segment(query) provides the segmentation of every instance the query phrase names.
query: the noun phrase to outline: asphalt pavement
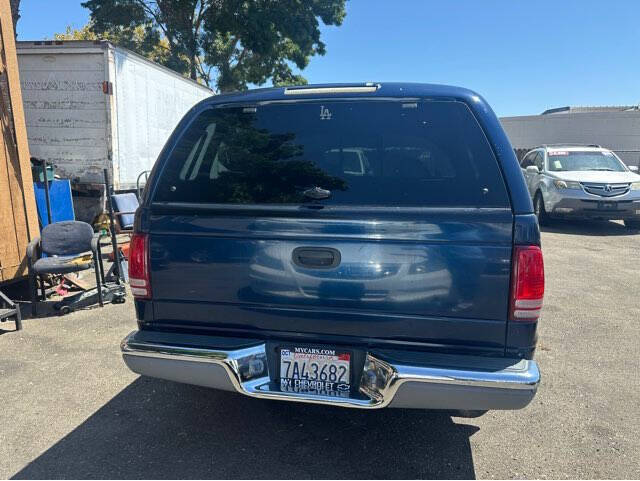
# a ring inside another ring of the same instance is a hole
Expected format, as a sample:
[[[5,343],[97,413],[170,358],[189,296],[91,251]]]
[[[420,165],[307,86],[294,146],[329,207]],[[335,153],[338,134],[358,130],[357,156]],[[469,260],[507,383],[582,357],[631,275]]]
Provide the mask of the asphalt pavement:
[[[119,354],[119,341],[135,327],[132,302],[85,310],[66,315],[24,320],[24,331],[12,332],[13,323],[0,323],[0,478],[543,478],[640,478],[640,306],[640,235],[627,232],[620,223],[561,223],[545,229],[542,238],[546,265],[547,285],[537,354],[543,377],[537,397],[525,410],[507,412],[495,411],[473,419],[451,417],[443,413],[412,410],[365,411],[252,399],[235,394],[140,377],[127,370]]]

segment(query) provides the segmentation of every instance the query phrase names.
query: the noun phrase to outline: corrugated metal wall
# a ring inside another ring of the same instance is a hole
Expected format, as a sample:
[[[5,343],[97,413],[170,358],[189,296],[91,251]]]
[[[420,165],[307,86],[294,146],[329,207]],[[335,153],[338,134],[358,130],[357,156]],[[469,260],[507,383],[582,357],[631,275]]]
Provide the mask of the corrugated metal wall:
[[[555,114],[533,116],[507,117],[500,119],[514,149],[529,149],[539,145],[553,143],[561,143],[598,144],[615,151],[629,165],[640,165],[640,111],[624,111],[622,112],[598,112]]]

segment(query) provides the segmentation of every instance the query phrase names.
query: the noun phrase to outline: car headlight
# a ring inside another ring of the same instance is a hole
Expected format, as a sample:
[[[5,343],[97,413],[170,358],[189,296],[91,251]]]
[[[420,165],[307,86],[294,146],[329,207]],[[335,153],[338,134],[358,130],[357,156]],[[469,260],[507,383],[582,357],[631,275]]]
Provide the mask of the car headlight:
[[[640,190],[640,182],[635,182],[631,184],[631,190]]]
[[[560,180],[556,180],[553,182],[555,187],[559,189],[581,189],[581,185],[579,182],[569,181]]]

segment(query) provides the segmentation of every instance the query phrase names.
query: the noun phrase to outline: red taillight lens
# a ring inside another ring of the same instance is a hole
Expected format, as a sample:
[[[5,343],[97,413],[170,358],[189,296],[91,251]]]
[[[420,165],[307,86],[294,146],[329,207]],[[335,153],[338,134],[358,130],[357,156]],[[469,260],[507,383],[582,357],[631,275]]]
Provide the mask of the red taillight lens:
[[[135,233],[132,237],[130,242],[129,259],[129,281],[132,293],[135,298],[146,299],[151,298],[151,288],[149,271],[148,252],[148,238],[147,234]]]
[[[539,246],[515,246],[513,254],[513,268],[511,292],[510,319],[516,321],[535,322],[539,318],[543,302],[544,290],[544,268],[542,252]]]

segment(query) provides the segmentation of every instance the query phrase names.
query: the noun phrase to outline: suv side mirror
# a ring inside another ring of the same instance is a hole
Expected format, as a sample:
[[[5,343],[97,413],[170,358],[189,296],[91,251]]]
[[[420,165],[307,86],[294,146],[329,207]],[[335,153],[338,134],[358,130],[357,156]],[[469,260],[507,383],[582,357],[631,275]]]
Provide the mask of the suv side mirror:
[[[633,172],[638,173],[639,169],[639,167],[637,166],[628,166],[629,170]]]
[[[526,167],[526,172],[532,174],[538,174],[539,172],[539,170],[537,166],[535,165],[531,165]]]

